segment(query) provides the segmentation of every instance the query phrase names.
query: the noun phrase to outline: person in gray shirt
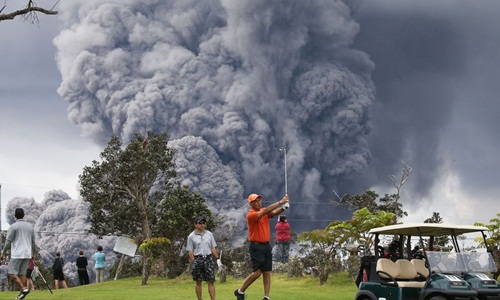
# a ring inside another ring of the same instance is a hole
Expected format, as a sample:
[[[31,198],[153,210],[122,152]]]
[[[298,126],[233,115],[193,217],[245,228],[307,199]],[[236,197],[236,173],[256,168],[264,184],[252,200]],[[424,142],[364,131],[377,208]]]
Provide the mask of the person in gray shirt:
[[[195,230],[188,235],[186,250],[188,251],[189,260],[192,264],[192,277],[195,282],[196,280],[195,290],[198,300],[202,300],[202,281],[206,281],[208,285],[208,290],[211,300],[215,300],[215,288],[214,259],[219,260],[219,256],[216,247],[217,245],[212,233],[205,229],[206,219],[200,216],[195,218]]]
[[[28,295],[30,291],[27,286],[27,282],[26,273],[29,261],[36,251],[35,236],[33,226],[24,220],[24,210],[21,208],[16,208],[15,213],[16,223],[11,224],[7,232],[6,241],[1,256],[10,251],[10,262],[8,271],[8,275],[14,280],[19,287],[20,293],[16,299],[23,299]]]
[[[0,266],[0,292],[7,292],[8,290],[8,268],[7,263],[5,260]]]

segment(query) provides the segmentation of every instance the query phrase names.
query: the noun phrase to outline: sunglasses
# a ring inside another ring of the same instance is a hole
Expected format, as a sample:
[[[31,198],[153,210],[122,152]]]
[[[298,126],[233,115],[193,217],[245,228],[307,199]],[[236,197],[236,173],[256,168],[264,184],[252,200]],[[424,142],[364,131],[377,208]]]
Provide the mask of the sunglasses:
[[[205,222],[203,221],[199,222],[197,223],[199,224],[205,224]]]

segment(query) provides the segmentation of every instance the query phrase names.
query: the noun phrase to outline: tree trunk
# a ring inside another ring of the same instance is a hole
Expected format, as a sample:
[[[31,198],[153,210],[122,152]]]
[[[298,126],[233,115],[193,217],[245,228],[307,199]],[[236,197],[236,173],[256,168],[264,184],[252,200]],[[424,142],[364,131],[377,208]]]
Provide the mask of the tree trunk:
[[[142,264],[143,262],[142,277],[142,285],[147,285],[147,283],[149,276],[149,257],[145,252],[148,252],[146,251],[143,253],[143,257]]]
[[[143,241],[151,238],[151,233],[150,224],[147,213],[147,197],[139,196],[136,199],[139,209],[139,213],[142,218],[142,227]],[[149,251],[143,251],[143,258],[142,281],[142,285],[146,285],[149,277],[149,255],[146,253]]]
[[[324,285],[326,283],[329,276],[329,272],[326,270],[324,270],[320,272],[320,285]]]

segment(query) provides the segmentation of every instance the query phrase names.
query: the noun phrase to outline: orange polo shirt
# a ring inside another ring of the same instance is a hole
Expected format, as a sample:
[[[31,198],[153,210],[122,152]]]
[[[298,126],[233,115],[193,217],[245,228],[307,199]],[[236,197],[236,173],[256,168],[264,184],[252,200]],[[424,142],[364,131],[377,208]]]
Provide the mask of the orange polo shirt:
[[[264,215],[260,218],[258,218],[258,213],[259,215],[260,210],[251,209],[247,215],[247,223],[249,234],[249,238],[248,236],[249,241],[253,242],[257,242],[264,243],[270,241],[270,233],[269,216],[268,214]]]

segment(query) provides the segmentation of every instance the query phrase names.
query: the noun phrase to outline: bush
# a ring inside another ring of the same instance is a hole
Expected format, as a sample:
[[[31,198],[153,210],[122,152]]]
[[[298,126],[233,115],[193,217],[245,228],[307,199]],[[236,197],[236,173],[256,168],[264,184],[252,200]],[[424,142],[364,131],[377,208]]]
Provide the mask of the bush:
[[[288,264],[288,276],[291,277],[303,277],[304,275],[304,265],[301,260],[297,257],[291,257]]]
[[[248,249],[249,246],[247,241],[241,247],[233,249],[225,253],[225,256],[222,261],[227,268],[229,274],[236,278],[244,278],[252,272],[252,267]]]
[[[361,264],[361,258],[358,256],[350,256],[345,260],[344,264],[344,267],[347,272],[349,277],[353,279],[355,279],[357,276],[358,275]]]
[[[126,256],[124,260],[122,268],[119,275],[119,278],[123,278],[136,277],[141,276],[142,272],[142,264],[140,260],[141,259],[131,258],[127,256]],[[111,279],[112,277],[113,279],[116,275],[117,270],[119,263],[120,260],[117,260],[113,267],[109,270]]]

